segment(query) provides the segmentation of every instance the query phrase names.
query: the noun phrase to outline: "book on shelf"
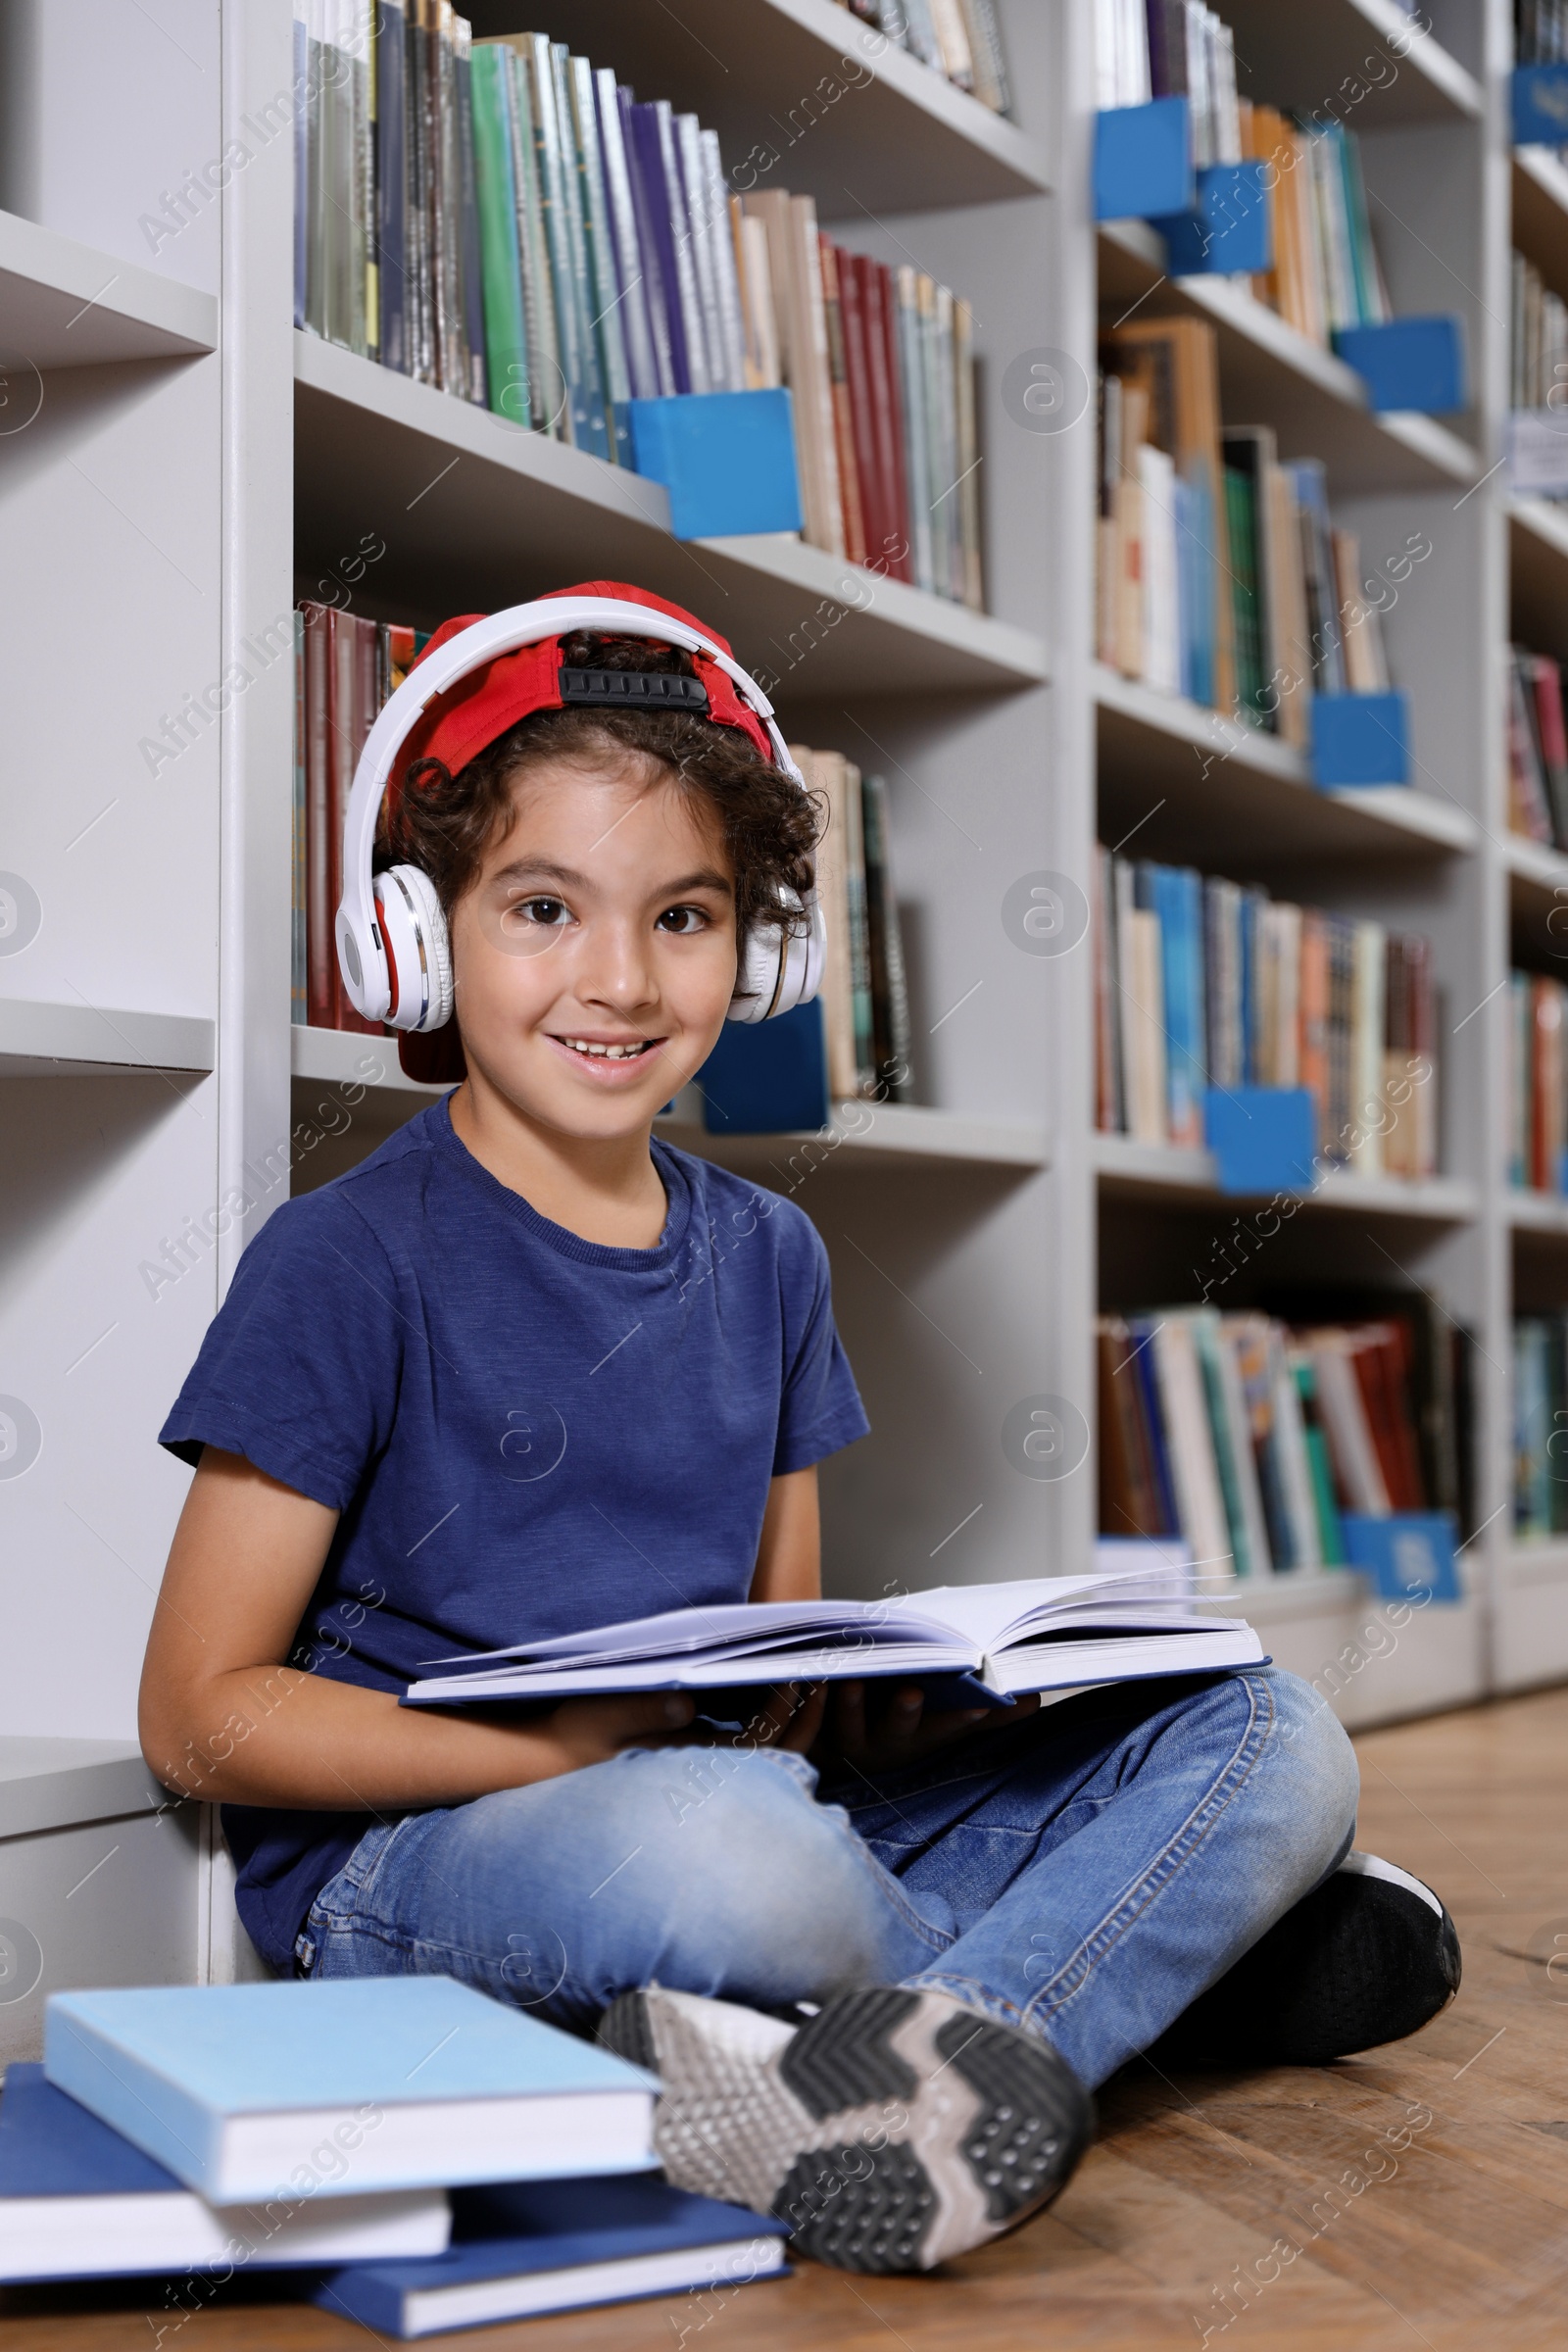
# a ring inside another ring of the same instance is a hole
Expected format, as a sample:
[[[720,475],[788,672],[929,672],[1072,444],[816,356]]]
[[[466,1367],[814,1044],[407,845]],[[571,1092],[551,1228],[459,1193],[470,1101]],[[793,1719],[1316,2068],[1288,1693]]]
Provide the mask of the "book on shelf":
[[[1568,14],[1561,0],[1513,0],[1515,63],[1520,66],[1560,62],[1568,58]]]
[[[682,1609],[529,1644],[434,1660],[405,1694],[405,1705],[443,1705],[666,1689],[733,1693],[780,1682],[895,1677],[922,1680],[945,1706],[1158,1674],[1217,1670],[1258,1660],[1256,1636],[1241,1621],[1207,1618],[1191,1609],[1189,1564],[1156,1556],[1132,1568],[918,1592],[891,1602],[816,1599]]]
[[[1568,304],[1548,287],[1540,270],[1516,249],[1511,256],[1510,300],[1509,409],[1518,412],[1547,412],[1563,430],[1568,425]]]
[[[614,465],[630,465],[629,400],[789,387],[807,542],[976,610],[983,605],[973,313],[963,300],[907,263],[892,270],[821,236],[814,200],[774,187],[731,195],[716,134],[663,98],[648,101],[547,35],[521,32],[477,41],[445,0],[294,0],[314,69],[304,145],[296,318],[307,330]],[[961,26],[969,1],[948,0],[945,13]]]
[[[0,2092],[0,2282],[232,2268],[241,2263],[272,2267],[413,2260],[442,2254],[449,2243],[449,2201],[440,2187],[318,2199],[278,2193],[267,2211],[212,2205],[82,2104],[51,2083],[40,2064],[12,2061]]]
[[[308,2171],[323,2207],[351,2193],[651,2169],[653,2079],[613,2055],[446,1977],[433,1977],[146,1987],[52,1994],[46,2006],[44,2063],[48,2080],[215,2205],[265,2199],[325,2141],[354,2154],[335,2179]]]
[[[784,2225],[747,2210],[673,2187],[660,2177],[638,2177],[506,2184],[454,2191],[451,2247],[428,2258],[363,2261],[318,2281],[312,2298],[325,2310],[351,2318],[373,2332],[408,2340],[438,2332],[661,2294],[709,2292],[726,2295],[742,2284],[787,2272]]]
[[[1509,1068],[1509,1182],[1514,1186],[1561,1197],[1568,1194],[1568,985],[1548,976],[1516,971],[1510,975]]]
[[[1518,1540],[1531,1541],[1568,1534],[1568,1313],[1560,1310],[1545,1314],[1516,1315],[1513,1326],[1512,1368],[1514,1466],[1513,1492],[1513,1533]]]
[[[1308,459],[1280,463],[1272,427],[1224,425],[1218,414],[1215,330],[1197,320],[1154,320],[1110,331],[1102,348],[1096,648],[1101,662],[1155,689],[1222,710],[1304,752],[1310,746],[1312,695],[1386,692],[1390,683],[1379,615],[1387,584],[1363,581],[1358,537],[1332,522],[1322,463]],[[1421,556],[1405,550],[1405,569]]]
[[[994,0],[840,0],[838,4],[996,113],[1006,116],[1011,104],[1005,54]]]
[[[1516,645],[1510,649],[1507,735],[1510,830],[1529,838],[1561,849],[1568,849],[1568,734],[1565,729],[1562,666],[1554,660]]]
[[[880,776],[863,777],[858,766],[840,754],[792,745],[791,752],[818,802],[823,823],[816,854],[816,882],[826,932],[822,1000],[827,1087],[832,1100],[865,1097],[898,1101],[910,1098],[910,1028],[900,918],[890,859],[887,786]]]
[[[1200,1146],[1204,1089],[1307,1087],[1314,1101],[1319,1149],[1326,1161],[1367,1176],[1432,1177],[1438,1160],[1437,998],[1431,945],[1422,935],[1390,932],[1378,923],[1272,900],[1263,888],[1112,854],[1099,849],[1094,910],[1097,1118],[1102,1130],[1156,1145]]]
[[[1375,1320],[1290,1323],[1252,1308],[1229,1313],[1209,1304],[1098,1318],[1101,1527],[1106,1533],[1186,1539],[1199,1566],[1248,1577],[1344,1564],[1343,1512],[1451,1511],[1467,1526],[1469,1498],[1459,1472],[1467,1441],[1461,1408],[1466,1337],[1426,1294],[1388,1293]]]

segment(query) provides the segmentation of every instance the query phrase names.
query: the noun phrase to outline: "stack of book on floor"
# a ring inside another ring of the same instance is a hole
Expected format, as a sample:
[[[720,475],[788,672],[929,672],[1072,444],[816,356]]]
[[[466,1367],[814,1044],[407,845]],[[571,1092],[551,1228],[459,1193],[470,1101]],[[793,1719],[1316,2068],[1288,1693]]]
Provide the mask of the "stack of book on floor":
[[[1005,116],[1011,109],[1004,51],[994,0],[839,0],[839,4],[995,112]]]
[[[1425,1294],[1389,1295],[1388,1310],[1374,1320],[1291,1327],[1259,1311],[1225,1313],[1213,1306],[1174,1307],[1098,1320],[1101,1524],[1106,1534],[1182,1537],[1200,1570],[1232,1564],[1241,1577],[1344,1564],[1347,1557],[1341,1515],[1451,1509],[1468,1524],[1469,1499],[1459,1491],[1468,1412],[1468,1349],[1462,1334]],[[1239,1269],[1217,1264],[1211,1276],[1216,1286]]]
[[[1513,1329],[1514,1492],[1514,1534],[1522,1540],[1540,1540],[1568,1533],[1568,1313],[1517,1315]]]
[[[539,33],[476,41],[446,0],[295,0],[297,45],[312,62],[312,99],[300,125],[295,323],[318,335],[616,465],[632,465],[629,400],[790,387],[805,538],[830,552],[978,609],[982,602],[973,319],[967,305],[908,263],[891,270],[821,238],[813,200],[771,185],[735,197],[726,182],[716,134],[662,99],[642,104],[612,74]]]
[[[1149,861],[1117,858],[1102,847],[1098,852],[1096,922],[1098,1125],[1144,1142],[1197,1147],[1203,1142],[1204,1088],[1306,1087],[1316,1106],[1319,1149],[1325,1160],[1364,1176],[1427,1177],[1437,1172],[1437,997],[1430,941],[1419,935],[1391,933],[1378,923],[1271,900],[1265,890]]]
[[[446,1978],[56,1993],[47,2004],[44,2065],[13,2064],[0,2096],[0,2282],[136,2276],[165,2278],[168,2307],[187,2317],[251,2269],[296,2271],[298,2295],[394,2336],[415,2336],[551,2310],[741,2282],[783,2267],[782,2229],[767,2218],[673,2189],[652,2169],[653,2078],[608,2053]]]
[[[1561,666],[1554,659],[1514,646],[1510,655],[1508,727],[1509,829],[1530,839],[1568,850],[1568,733],[1565,728]]]
[[[1271,427],[1225,427],[1220,419],[1215,331],[1205,320],[1130,320],[1103,336],[1101,389],[1097,628],[1099,659],[1129,677],[1231,713],[1303,750],[1310,744],[1312,695],[1386,691],[1390,682],[1378,616],[1396,590],[1381,577],[1364,580],[1357,535],[1332,524],[1322,463],[1305,458],[1281,465]],[[1432,548],[1421,534],[1410,534],[1389,566],[1401,579]]]
[[[1568,1193],[1568,985],[1551,977],[1515,970],[1510,976],[1510,1101],[1509,1182],[1516,1187],[1561,1196]]]

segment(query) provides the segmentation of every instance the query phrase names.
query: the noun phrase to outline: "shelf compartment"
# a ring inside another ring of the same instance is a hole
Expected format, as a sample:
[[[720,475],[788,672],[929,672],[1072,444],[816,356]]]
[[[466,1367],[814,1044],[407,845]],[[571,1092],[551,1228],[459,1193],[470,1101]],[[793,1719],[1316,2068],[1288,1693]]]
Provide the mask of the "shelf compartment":
[[[1514,1230],[1568,1238],[1568,1197],[1510,1186],[1506,1196],[1508,1222]]]
[[[1444,858],[1473,851],[1478,829],[1468,813],[1437,796],[1398,786],[1315,788],[1305,756],[1280,740],[1181,698],[1166,696],[1098,663],[1093,666],[1093,689],[1098,710],[1101,832],[1111,844],[1130,827],[1141,828],[1127,844],[1131,855],[1152,855],[1156,842],[1195,861],[1232,857],[1240,840],[1253,860],[1300,855],[1367,858]]]
[[[425,1085],[405,1076],[400,1064],[396,1037],[294,1025],[290,1028],[290,1066],[293,1079],[345,1087],[362,1086],[377,1092],[404,1093],[432,1100],[450,1089]],[[368,1061],[379,1069],[379,1075],[367,1075]]]
[[[1091,1156],[1102,1193],[1107,1197],[1166,1200],[1172,1203],[1237,1205],[1250,1197],[1222,1193],[1218,1185],[1216,1160],[1206,1150],[1149,1144],[1096,1130],[1092,1136]],[[1479,1213],[1479,1196],[1474,1185],[1445,1176],[1420,1181],[1392,1177],[1368,1178],[1333,1171],[1300,1199],[1302,1207],[1452,1224],[1471,1223]]]
[[[727,172],[735,174],[757,154],[755,186],[778,184],[816,197],[820,218],[964,206],[1045,193],[1049,186],[1048,154],[1036,141],[830,0],[683,0],[679,10],[627,7],[622,0],[542,0],[525,20],[633,85],[641,98],[671,97],[718,133]],[[469,11],[475,35],[512,30],[519,21],[514,0],[475,0]],[[829,101],[823,81],[843,92]],[[760,169],[766,151],[778,160]]]
[[[10,999],[0,1001],[0,1076],[124,1074],[153,1070],[209,1073],[215,1068],[216,1055],[215,1022],[199,1017]]]
[[[1568,508],[1540,498],[1515,497],[1507,501],[1509,531],[1510,634],[1514,640],[1561,659],[1568,658]]]
[[[1411,122],[1479,121],[1484,111],[1483,91],[1475,77],[1429,33],[1417,31],[1396,0],[1316,0],[1307,8],[1283,7],[1278,0],[1230,0],[1225,18],[1235,30],[1239,82],[1245,96],[1289,110],[1332,110],[1357,128],[1378,129]],[[1396,74],[1356,100],[1352,90],[1368,58],[1379,61],[1381,52],[1398,68]]]
[[[667,495],[663,487],[301,332],[295,333],[297,542],[300,592],[312,594],[312,564],[332,564],[335,551],[359,549],[369,526],[387,550],[363,575],[366,608],[427,625],[465,610],[495,610],[581,578],[624,578],[694,610],[730,639],[742,661],[776,681],[772,697],[782,703],[832,695],[1021,689],[1045,681],[1046,647],[1027,631],[848,564],[788,535],[678,543],[669,532]]]
[[[1051,1164],[1045,1129],[1023,1122],[985,1120],[916,1105],[851,1102],[835,1105],[828,1129],[814,1133],[716,1136],[679,1117],[656,1121],[655,1133],[680,1149],[786,1189],[829,1163],[863,1169],[964,1164],[1027,1172],[1043,1170]]]
[[[216,297],[74,241],[14,214],[0,212],[0,356],[11,367],[24,360],[40,371],[149,359],[164,360],[205,355],[217,348],[219,308]]]
[[[1503,862],[1509,875],[1514,899],[1528,903],[1531,899],[1550,901],[1560,891],[1568,895],[1568,856],[1552,847],[1512,833],[1501,836]]]
[[[1334,496],[1473,485],[1482,471],[1475,451],[1447,426],[1417,413],[1371,413],[1365,382],[1348,365],[1304,337],[1249,292],[1221,276],[1168,277],[1164,239],[1145,221],[1102,222],[1099,231],[1100,292],[1107,312],[1134,308],[1141,319],[1174,309],[1208,319],[1217,330],[1222,414],[1230,423],[1264,421],[1276,430],[1282,458],[1323,458]]]
[[[1512,244],[1544,271],[1548,283],[1560,290],[1568,278],[1568,170],[1552,149],[1528,145],[1512,150]]]

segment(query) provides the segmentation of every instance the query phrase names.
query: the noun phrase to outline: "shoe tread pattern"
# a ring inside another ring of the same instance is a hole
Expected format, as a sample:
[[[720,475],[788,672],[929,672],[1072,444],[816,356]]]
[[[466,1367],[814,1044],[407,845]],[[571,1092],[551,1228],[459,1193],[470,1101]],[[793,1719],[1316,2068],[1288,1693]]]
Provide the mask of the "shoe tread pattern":
[[[987,2199],[990,2220],[1002,2224],[1054,2194],[1066,2179],[1091,2132],[1093,2112],[1087,2096],[1062,2061],[1046,2045],[1033,2042],[1018,2031],[977,2020],[972,2013],[952,2017],[937,2032],[934,2046],[976,2094],[977,2111],[965,2134],[963,2155]]]
[[[887,2275],[920,2269],[920,2250],[933,2219],[938,2198],[924,2165],[910,2147],[889,2143],[872,2150],[861,2144],[803,2152],[789,2170],[770,2210],[790,2228],[794,2245],[808,2256],[831,2267],[866,2274]]]
[[[788,2088],[815,2121],[880,2100],[908,2100],[916,2086],[916,2077],[906,2059],[890,2046],[889,2036],[920,2004],[919,1994],[901,1988],[871,1988],[839,1997],[796,2034],[782,2057],[779,2075]]]

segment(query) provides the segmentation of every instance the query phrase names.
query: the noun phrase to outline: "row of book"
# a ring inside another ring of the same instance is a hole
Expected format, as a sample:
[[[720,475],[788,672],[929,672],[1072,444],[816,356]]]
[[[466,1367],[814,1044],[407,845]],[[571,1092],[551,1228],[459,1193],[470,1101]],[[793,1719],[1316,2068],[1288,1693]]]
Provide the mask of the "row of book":
[[[882,775],[865,775],[840,753],[793,745],[790,751],[817,801],[823,825],[816,851],[816,885],[827,934],[821,996],[828,1094],[834,1102],[860,1097],[899,1101],[912,1099],[911,1036],[902,930],[892,863],[888,789]]]
[[[1510,306],[1510,367],[1509,407],[1516,411],[1561,411],[1564,430],[1568,430],[1568,305],[1546,286],[1541,271],[1516,249],[1511,256]]]
[[[1568,60],[1568,0],[1514,0],[1515,63],[1521,66]]]
[[[1510,651],[1507,735],[1510,829],[1539,842],[1568,850],[1568,750],[1561,666],[1555,660],[1515,645]]]
[[[1431,944],[1420,935],[1390,933],[1381,924],[1272,900],[1264,890],[1180,868],[1121,858],[1098,850],[1096,906],[1097,1125],[1152,1144],[1202,1145],[1204,1089],[1305,1087],[1313,1097],[1321,1155],[1363,1176],[1436,1174],[1438,1153],[1437,1011]]]
[[[841,0],[839,4],[998,114],[1007,116],[1012,108],[1005,55],[994,0]]]
[[[821,238],[813,200],[771,187],[735,198],[727,188],[716,134],[662,100],[643,104],[610,73],[536,33],[474,42],[447,0],[296,0],[296,29],[313,69],[298,202],[296,323],[317,334],[614,464],[631,464],[629,400],[789,385],[807,541],[977,610],[982,602],[973,318],[968,305],[908,263],[891,270]]]
[[[51,1995],[46,2009],[44,2064],[13,2062],[0,2094],[0,2283],[136,2277],[162,2291],[163,2325],[147,2314],[156,2341],[202,2310],[238,2272],[266,2269],[281,2293],[398,2339],[659,2293],[726,2293],[784,2267],[784,2226],[771,2218],[671,2187],[654,2168],[650,2077],[601,2049],[445,1977],[351,1983],[156,1987]]]
[[[1510,976],[1509,1071],[1509,1182],[1516,1187],[1561,1196],[1568,1192],[1568,985],[1556,978],[1515,970]]]
[[[1156,689],[1222,710],[1301,749],[1310,743],[1313,693],[1381,692],[1390,684],[1379,612],[1397,593],[1383,577],[1364,578],[1358,538],[1332,523],[1323,465],[1312,459],[1280,464],[1273,428],[1220,422],[1215,330],[1203,320],[1171,318],[1122,324],[1103,337],[1100,405],[1100,485],[1097,544],[1097,651],[1104,663]],[[1414,533],[1387,567],[1400,580],[1431,547]]]
[[[1468,1527],[1469,1494],[1460,1492],[1469,1390],[1468,1343],[1434,1300],[1391,1294],[1386,1310],[1368,1319],[1297,1323],[1254,1311],[1226,1313],[1213,1306],[1168,1308],[1097,1320],[1101,1524],[1106,1535],[1183,1537],[1200,1572],[1252,1576],[1345,1564],[1342,1513],[1449,1510]]]
[[[1095,24],[1098,105],[1102,110],[1137,107],[1158,98],[1185,95],[1189,101],[1194,164],[1200,167],[1244,159],[1233,32],[1202,0],[1096,0]]]
[[[333,941],[333,920],[342,890],[341,847],[352,778],[372,722],[426,642],[425,634],[309,601],[296,612],[292,1019],[299,1024],[362,1031],[376,1027],[355,1012],[343,987]],[[910,1026],[901,926],[892,867],[887,785],[881,775],[865,775],[841,754],[796,745],[791,750],[818,803],[823,828],[817,851],[817,885],[828,937],[822,999],[828,1089],[833,1098],[907,1099],[910,1091]]]
[[[293,796],[291,1018],[295,1024],[361,1031],[380,1028],[358,1014],[346,995],[337,963],[333,926],[342,892],[342,843],[350,791],[361,752],[375,718],[427,640],[426,634],[308,600],[295,612],[295,696]]]
[[[1568,1533],[1568,1311],[1516,1316],[1513,1329],[1514,1534],[1526,1542]]]

